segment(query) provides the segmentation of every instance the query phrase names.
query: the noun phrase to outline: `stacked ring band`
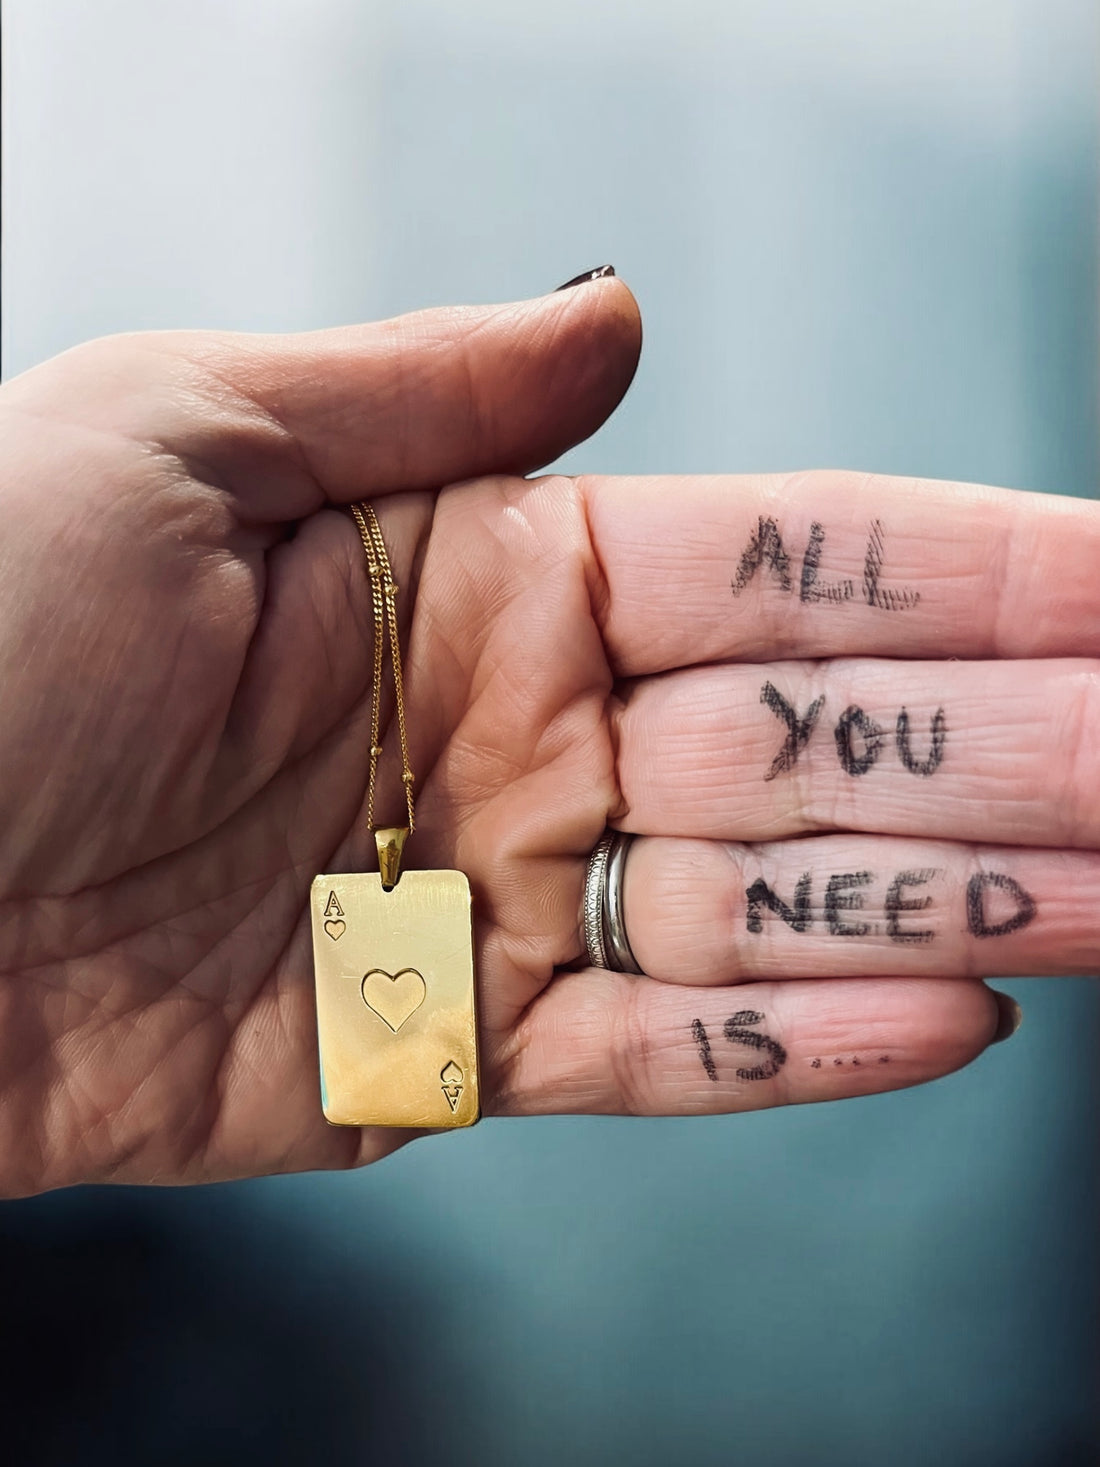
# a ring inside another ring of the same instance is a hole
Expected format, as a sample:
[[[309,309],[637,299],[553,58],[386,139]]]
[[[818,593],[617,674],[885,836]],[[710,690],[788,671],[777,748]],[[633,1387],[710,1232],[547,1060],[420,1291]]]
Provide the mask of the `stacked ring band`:
[[[588,959],[593,966],[619,972],[642,975],[642,971],[633,954],[626,931],[623,910],[624,873],[632,836],[610,830],[598,843],[588,861],[585,878],[583,912],[583,930]]]

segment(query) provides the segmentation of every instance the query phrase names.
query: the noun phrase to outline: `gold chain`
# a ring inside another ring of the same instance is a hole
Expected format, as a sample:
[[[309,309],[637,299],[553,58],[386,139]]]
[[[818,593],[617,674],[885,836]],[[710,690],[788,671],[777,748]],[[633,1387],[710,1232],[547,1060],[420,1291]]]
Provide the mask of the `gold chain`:
[[[406,796],[409,834],[415,829],[413,786],[414,780],[409,758],[404,700],[404,685],[398,631],[396,600],[399,588],[395,581],[377,517],[369,504],[361,502],[350,506],[364,547],[371,586],[374,627],[374,655],[372,688],[371,737],[367,816],[368,826],[374,830],[374,808],[378,763],[383,751],[380,741],[381,708],[385,642],[388,632],[395,693],[395,708],[402,763],[402,778]]]

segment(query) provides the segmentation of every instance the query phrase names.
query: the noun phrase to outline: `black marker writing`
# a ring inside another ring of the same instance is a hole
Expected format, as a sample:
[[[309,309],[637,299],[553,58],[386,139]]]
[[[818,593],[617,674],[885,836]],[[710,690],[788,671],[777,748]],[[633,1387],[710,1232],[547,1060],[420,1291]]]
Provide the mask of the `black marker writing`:
[[[882,749],[884,738],[884,730],[858,706],[851,705],[841,716],[836,725],[834,735],[838,757],[842,766],[849,775],[862,776],[874,765]],[[856,754],[853,741],[853,729],[863,742],[863,753]]]
[[[815,912],[813,905],[814,872],[804,872],[798,879],[790,906],[761,876],[745,889],[747,930],[755,935],[763,932],[766,912],[775,915],[794,932],[806,934],[820,919],[832,936],[840,938],[861,938],[880,933],[881,925],[876,922],[846,920],[843,913],[866,910],[867,895],[863,889],[879,879],[876,873],[863,871],[854,873],[838,873],[827,879],[823,908]],[[925,885],[942,873],[936,868],[901,870],[891,878],[883,900],[883,915],[887,934],[895,943],[908,944],[933,942],[936,934],[934,929],[902,926],[902,916],[907,913],[922,911],[933,904],[931,895],[907,896],[907,889]]]
[[[766,1056],[761,1063],[748,1067],[738,1067],[735,1072],[738,1079],[753,1081],[773,1078],[787,1061],[787,1052],[773,1037],[744,1026],[748,1023],[760,1023],[764,1016],[754,1011],[744,1011],[729,1018],[724,1025],[724,1037],[732,1044],[739,1044],[756,1051]]]
[[[736,574],[731,584],[732,593],[737,596],[745,589],[762,564],[767,564],[778,581],[780,589],[785,592],[791,592],[790,556],[785,551],[780,533],[775,519],[760,517],[756,531],[743,552]]]
[[[981,938],[1008,935],[1025,927],[1035,918],[1037,909],[1034,899],[1019,882],[1004,873],[992,872],[979,872],[968,881],[966,895],[968,929],[972,935]],[[986,893],[991,889],[1003,891],[1016,903],[1016,910],[1010,917],[999,922],[989,922],[986,910]]]
[[[750,1066],[737,1067],[736,1077],[742,1080],[764,1080],[772,1078],[787,1060],[787,1054],[783,1046],[766,1033],[757,1032],[754,1026],[764,1022],[763,1012],[750,1009],[739,1011],[725,1021],[723,1032],[728,1042],[746,1047],[765,1057],[761,1061]],[[702,1021],[696,1017],[691,1026],[691,1033],[696,1045],[703,1070],[710,1081],[717,1082],[718,1076],[706,1028]]]
[[[820,523],[814,522],[811,527],[803,562],[800,585],[800,600],[805,603],[825,601],[840,603],[851,599],[853,595],[853,583],[849,578],[835,583],[819,583],[818,572],[825,535],[824,529]]]
[[[899,757],[906,769],[915,774],[929,776],[934,773],[942,761],[946,739],[946,726],[944,710],[941,706],[931,720],[931,743],[929,755],[923,761],[913,758],[910,740],[910,724],[908,712],[904,707],[898,713],[896,727],[896,746]]]
[[[871,883],[872,877],[871,872],[837,874],[830,877],[826,886],[825,905],[826,922],[830,933],[835,936],[850,937],[865,936],[871,929],[866,922],[846,923],[839,916],[840,911],[859,910],[863,909],[863,896],[859,889]]]
[[[822,1061],[820,1057],[815,1057],[811,1060],[810,1067],[816,1069],[822,1068]],[[844,1063],[843,1057],[835,1057],[832,1064],[837,1067],[842,1067]],[[880,1055],[878,1059],[878,1064],[884,1064],[889,1063],[889,1055]],[[852,1066],[860,1067],[862,1063],[858,1056],[854,1056],[851,1061]]]
[[[795,709],[770,682],[764,683],[759,699],[782,721],[786,723],[788,732],[785,741],[764,777],[767,782],[792,768],[811,735],[824,704],[824,695],[812,701],[804,716],[800,717]]]
[[[921,911],[931,905],[932,897],[927,894],[918,898],[907,898],[901,894],[906,887],[915,887],[924,885],[938,874],[934,867],[915,870],[903,870],[896,874],[887,891],[884,907],[888,934],[893,941],[904,944],[920,944],[932,941],[935,935],[932,929],[902,928],[899,918],[901,913]]]
[[[1037,904],[1031,894],[1014,878],[1002,872],[979,872],[969,879],[965,895],[968,932],[977,938],[1007,936],[1027,926],[1037,916]],[[924,944],[935,940],[935,928],[903,926],[903,915],[923,911],[934,903],[931,894],[907,895],[908,890],[925,886],[942,873],[935,867],[899,870],[891,878],[882,903],[886,932],[892,941],[901,944]],[[764,931],[765,912],[770,912],[796,933],[809,933],[816,920],[812,900],[814,874],[806,871],[798,878],[790,905],[760,876],[746,890],[746,930],[756,935]],[[863,920],[847,920],[845,913],[866,911],[866,888],[877,878],[871,871],[836,873],[827,879],[822,916],[829,934],[839,938],[861,938],[881,931],[880,925]],[[995,920],[989,909],[994,893],[1003,893],[1013,909]]]
[[[919,603],[920,592],[907,588],[895,590],[880,587],[880,577],[885,557],[884,534],[881,522],[875,520],[870,529],[864,567],[864,588],[865,598],[869,606],[892,611],[910,609]]]
[[[746,891],[748,932],[759,933],[763,931],[762,909],[766,908],[778,916],[796,932],[805,932],[812,921],[811,902],[812,873],[807,872],[802,875],[795,888],[793,908],[780,898],[762,878],[758,878]]]
[[[696,1043],[701,1063],[709,1080],[717,1082],[718,1076],[705,1026],[700,1019],[696,1018],[693,1022],[691,1028],[692,1036]]]
[[[732,594],[739,597],[763,565],[769,569],[779,591],[786,594],[794,593],[790,556],[785,547],[775,518],[760,516],[754,532],[742,553],[731,586]],[[864,598],[869,606],[891,612],[910,609],[918,604],[921,593],[911,588],[892,589],[881,584],[885,557],[885,534],[881,522],[876,520],[870,526],[863,570]],[[848,578],[829,583],[819,581],[819,571],[826,530],[815,520],[811,525],[803,557],[798,589],[799,599],[804,603],[844,604],[854,596],[854,583]]]
[[[885,731],[878,722],[857,705],[849,705],[836,721],[833,737],[840,766],[852,777],[863,776],[878,762],[885,746]],[[803,715],[768,681],[761,687],[760,700],[787,726],[786,738],[764,776],[766,782],[792,769],[817,728],[824,705],[824,695],[814,700]],[[943,762],[947,735],[945,711],[941,706],[930,718],[930,740],[927,756],[921,760],[913,754],[909,711],[903,706],[896,716],[895,740],[898,757],[904,768],[916,775],[928,777],[935,773]]]

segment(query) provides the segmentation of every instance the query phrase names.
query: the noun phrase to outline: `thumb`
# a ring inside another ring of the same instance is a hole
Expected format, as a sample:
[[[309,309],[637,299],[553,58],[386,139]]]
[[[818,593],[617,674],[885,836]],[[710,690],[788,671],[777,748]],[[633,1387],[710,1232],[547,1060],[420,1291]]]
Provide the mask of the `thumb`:
[[[286,335],[201,332],[152,333],[128,338],[148,367],[148,349],[168,356],[169,391],[156,393],[155,439],[190,460],[217,464],[221,480],[250,515],[262,520],[299,518],[322,506],[402,490],[429,489],[489,472],[529,473],[591,435],[618,405],[634,376],[640,351],[641,323],[635,300],[621,280],[602,277],[524,303],[426,310],[378,323]],[[137,414],[149,394],[131,396]],[[135,421],[129,431],[141,436],[143,424]]]

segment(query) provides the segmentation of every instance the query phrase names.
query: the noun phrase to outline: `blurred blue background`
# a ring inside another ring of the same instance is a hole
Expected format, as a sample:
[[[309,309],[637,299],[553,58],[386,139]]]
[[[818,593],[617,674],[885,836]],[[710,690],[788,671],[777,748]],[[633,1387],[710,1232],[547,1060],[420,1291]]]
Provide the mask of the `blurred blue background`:
[[[647,344],[636,387],[611,425],[563,462],[569,470],[697,471],[846,466],[1092,495],[1098,483],[1097,161],[1100,18],[1093,0],[675,0],[394,0],[4,0],[3,347],[7,376],[88,335],[153,326],[300,329],[432,304],[533,295],[609,259],[639,295]],[[16,1463],[525,1464],[751,1467],[1077,1467],[1100,1459],[1094,1400],[1098,1361],[1096,990],[1081,980],[1008,983],[1025,1008],[1022,1032],[962,1073],[913,1093],[710,1121],[491,1120],[470,1133],[421,1142],[364,1174],[276,1179],[188,1192],[80,1191],[0,1207],[0,1409]]]

